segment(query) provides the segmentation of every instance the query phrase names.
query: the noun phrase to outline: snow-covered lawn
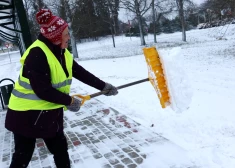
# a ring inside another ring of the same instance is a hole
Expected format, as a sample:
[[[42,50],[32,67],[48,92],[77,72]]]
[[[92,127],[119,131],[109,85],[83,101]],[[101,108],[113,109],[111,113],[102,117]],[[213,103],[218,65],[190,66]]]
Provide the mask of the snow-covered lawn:
[[[189,86],[182,88],[177,85],[172,86],[176,94],[181,94],[182,90],[191,88],[193,94],[191,102],[187,110],[176,112],[169,107],[162,109],[155,91],[150,82],[147,82],[120,90],[117,96],[111,97],[101,96],[97,98],[106,104],[116,109],[152,130],[158,133],[187,150],[192,162],[196,165],[203,168],[235,168],[235,111],[233,103],[235,99],[235,24],[223,27],[219,27],[201,30],[194,30],[187,32],[187,42],[181,42],[181,33],[167,34],[163,34],[157,37],[158,42],[156,45],[162,56],[170,49],[177,47],[181,47],[181,54],[174,56],[173,52],[166,56],[172,56],[173,63],[178,66],[172,66],[172,71],[179,72],[185,71],[179,77],[185,76],[186,82]],[[77,45],[79,57],[78,62],[85,68],[103,80],[117,86],[138,80],[143,79],[148,77],[147,65],[144,58],[139,38],[119,36],[115,38],[116,44],[116,48],[112,47],[112,38],[102,38],[101,40]],[[8,59],[0,56],[0,79],[7,77],[17,79],[19,67],[19,63],[6,64]],[[72,89],[78,93],[82,93],[91,94],[98,91],[73,79]],[[152,35],[148,35],[145,39],[149,46],[154,45]],[[15,53],[13,61],[19,59]],[[217,39],[224,34],[223,38]],[[81,92],[80,87],[84,89]],[[177,75],[172,77],[178,77]]]

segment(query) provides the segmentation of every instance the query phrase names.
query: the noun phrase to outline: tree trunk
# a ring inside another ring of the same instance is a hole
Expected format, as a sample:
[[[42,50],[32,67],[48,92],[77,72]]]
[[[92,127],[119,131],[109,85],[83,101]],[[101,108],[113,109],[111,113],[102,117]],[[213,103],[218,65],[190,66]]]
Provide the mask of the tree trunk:
[[[114,7],[114,23],[115,29],[114,27],[115,33],[115,35],[119,34],[119,28],[118,17],[119,3],[120,3],[119,0],[115,0],[114,3],[115,4]]]
[[[108,8],[110,16],[109,22],[110,26],[111,34],[112,36],[113,46],[115,49],[115,43],[114,34],[116,34],[116,29],[114,28],[116,28],[115,24],[115,20],[113,10],[112,11],[113,6],[111,4],[109,0],[108,2],[109,8]]]
[[[184,13],[183,4],[183,0],[177,0],[178,2],[179,13],[182,29],[182,40],[185,41],[186,41],[186,30],[185,26],[186,28]]]
[[[70,36],[72,48],[72,53],[74,58],[79,58],[78,55],[76,43],[75,37],[74,37],[72,28],[70,28]]]
[[[71,43],[72,53],[74,58],[78,58],[78,55],[76,43],[76,39],[75,39],[72,27],[73,27],[72,24],[72,19],[71,21],[72,16],[70,7],[69,6],[68,1],[62,0],[60,1],[62,5],[59,11],[60,17],[61,17],[68,21],[69,27],[70,29],[69,30]]]
[[[112,36],[113,44],[114,49],[115,47],[115,42],[113,28],[113,26],[110,22],[110,28]]]
[[[137,18],[138,18],[139,28],[140,33],[141,45],[145,45],[146,43],[145,42],[143,30],[142,21],[141,15],[138,15]]]
[[[152,6],[153,20],[153,27],[154,39],[154,43],[157,43],[156,36],[156,14],[155,16],[156,12],[154,6],[154,0],[152,0]]]

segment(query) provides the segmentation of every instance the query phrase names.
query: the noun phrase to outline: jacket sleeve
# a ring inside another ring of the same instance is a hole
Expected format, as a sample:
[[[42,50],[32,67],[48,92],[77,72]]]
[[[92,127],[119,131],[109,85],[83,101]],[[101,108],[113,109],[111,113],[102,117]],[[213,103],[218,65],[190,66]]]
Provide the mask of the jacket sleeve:
[[[36,47],[32,49],[31,50],[25,61],[25,63],[23,69],[23,76],[29,79],[30,83],[31,86],[35,93],[39,98],[53,103],[65,105],[69,105],[71,102],[71,98],[70,96],[59,91],[52,87],[51,81],[49,64],[48,64],[46,56],[42,50],[38,47]]]
[[[106,83],[95,76],[91,73],[86,70],[75,61],[73,61],[73,77],[86,84],[99,90],[102,90],[104,88],[105,84]]]

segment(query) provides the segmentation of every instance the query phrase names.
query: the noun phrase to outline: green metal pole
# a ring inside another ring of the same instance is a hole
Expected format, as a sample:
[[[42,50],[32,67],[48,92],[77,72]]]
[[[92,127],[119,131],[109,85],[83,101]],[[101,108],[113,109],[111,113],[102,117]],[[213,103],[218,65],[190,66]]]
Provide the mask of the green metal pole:
[[[32,40],[29,27],[28,24],[28,23],[25,10],[22,0],[14,0],[15,6],[17,8],[15,8],[17,12],[17,14],[21,28],[22,34],[23,39],[26,50],[32,43]]]

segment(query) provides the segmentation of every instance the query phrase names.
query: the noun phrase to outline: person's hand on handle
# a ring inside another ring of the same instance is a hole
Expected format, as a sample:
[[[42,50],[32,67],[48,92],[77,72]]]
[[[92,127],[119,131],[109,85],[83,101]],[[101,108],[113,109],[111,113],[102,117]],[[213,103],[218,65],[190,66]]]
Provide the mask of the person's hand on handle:
[[[78,99],[80,98],[76,98],[75,96],[73,97],[72,98],[71,104],[67,106],[67,109],[73,112],[78,112],[81,106],[81,100]]]
[[[118,91],[116,87],[108,83],[106,83],[105,86],[102,91],[106,91],[107,89],[107,93],[103,94],[107,96],[117,95],[118,93]]]

